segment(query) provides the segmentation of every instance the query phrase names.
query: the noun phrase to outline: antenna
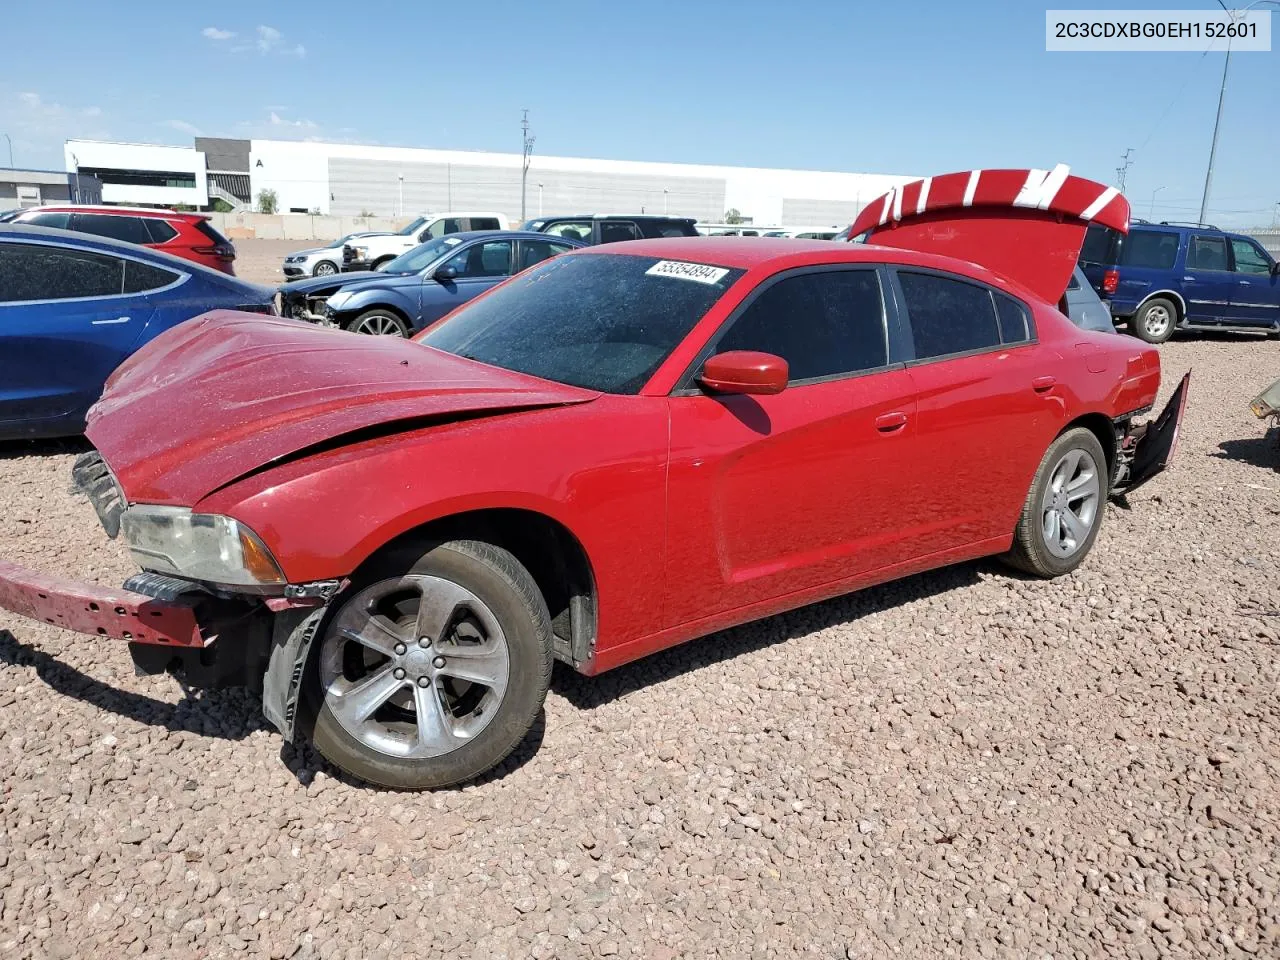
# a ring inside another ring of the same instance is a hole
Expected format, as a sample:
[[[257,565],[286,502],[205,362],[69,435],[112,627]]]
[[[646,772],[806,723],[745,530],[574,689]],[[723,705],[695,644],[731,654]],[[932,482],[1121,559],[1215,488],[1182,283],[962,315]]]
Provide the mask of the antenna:
[[[521,221],[526,220],[526,199],[527,175],[530,164],[533,145],[536,138],[530,132],[530,127],[528,117],[529,112],[527,108],[522,111],[523,115],[521,124],[522,134],[522,171],[521,194]]]

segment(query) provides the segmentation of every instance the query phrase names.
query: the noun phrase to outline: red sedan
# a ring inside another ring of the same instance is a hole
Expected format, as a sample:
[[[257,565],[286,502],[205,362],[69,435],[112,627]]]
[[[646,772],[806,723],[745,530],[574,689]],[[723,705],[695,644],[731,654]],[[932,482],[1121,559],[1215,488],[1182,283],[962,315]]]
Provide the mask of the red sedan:
[[[71,629],[126,639],[140,669],[177,671],[194,685],[247,684],[262,690],[265,714],[289,737],[301,732],[344,771],[379,784],[420,789],[464,781],[498,764],[526,734],[543,704],[554,659],[590,675],[722,628],[933,567],[994,554],[1039,577],[1067,575],[1084,560],[1100,530],[1107,496],[1150,478],[1171,456],[1186,387],[1152,426],[1133,422],[1154,403],[1160,376],[1157,351],[1125,337],[1077,330],[1058,309],[1087,221],[1127,227],[1124,197],[1059,171],[979,171],[912,184],[864,211],[853,233],[872,232],[871,245],[795,240],[684,238],[621,243],[567,254],[522,273],[409,340],[355,336],[289,321],[218,312],[161,335],[117,371],[88,421],[92,453],[75,470],[111,534],[121,530],[143,572],[118,592],[55,580],[0,562],[0,606]]]

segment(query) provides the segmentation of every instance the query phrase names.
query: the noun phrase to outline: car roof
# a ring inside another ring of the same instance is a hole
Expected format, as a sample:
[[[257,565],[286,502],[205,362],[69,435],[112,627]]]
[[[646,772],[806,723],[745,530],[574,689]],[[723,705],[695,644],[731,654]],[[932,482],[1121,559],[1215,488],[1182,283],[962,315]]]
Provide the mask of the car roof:
[[[555,242],[566,242],[586,246],[580,241],[574,241],[570,238],[558,237],[550,237],[544,233],[534,231],[512,230],[481,230],[477,231],[464,231],[445,234],[438,238],[432,239],[456,239],[460,241],[468,241],[481,238],[496,239],[524,239]]]
[[[562,214],[529,218],[528,222],[551,222],[563,220],[585,220],[618,219],[670,222],[696,222],[696,218],[688,217],[648,214],[612,213],[582,213],[578,214]]]
[[[22,209],[21,213],[36,212],[89,212],[97,214],[138,216],[160,218],[210,219],[208,214],[191,211],[178,211],[166,208],[149,208],[105,205],[73,204],[47,204]]]
[[[221,272],[197,263],[154,248],[87,233],[13,222],[2,222],[0,226],[0,241],[11,239],[41,240],[86,249],[114,253],[163,265],[229,284],[250,288],[258,288],[263,286]]]

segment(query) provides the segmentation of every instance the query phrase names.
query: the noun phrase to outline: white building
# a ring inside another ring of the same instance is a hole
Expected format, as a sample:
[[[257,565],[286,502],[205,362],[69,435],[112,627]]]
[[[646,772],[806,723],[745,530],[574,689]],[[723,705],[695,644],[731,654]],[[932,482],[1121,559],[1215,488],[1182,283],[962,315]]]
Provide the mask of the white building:
[[[521,213],[521,155],[257,139],[248,141],[222,140],[214,179],[247,172],[253,199],[266,189],[276,192],[278,212],[395,216],[460,209],[501,211],[514,221]],[[864,205],[910,176],[533,156],[528,174],[525,202],[526,216],[592,212],[667,213],[717,222],[733,208],[756,224],[847,225]],[[211,202],[205,152],[196,149],[76,140],[66,142],[68,171],[92,172],[102,180],[105,203],[186,203],[203,208]],[[230,170],[233,158],[247,155],[247,171]]]

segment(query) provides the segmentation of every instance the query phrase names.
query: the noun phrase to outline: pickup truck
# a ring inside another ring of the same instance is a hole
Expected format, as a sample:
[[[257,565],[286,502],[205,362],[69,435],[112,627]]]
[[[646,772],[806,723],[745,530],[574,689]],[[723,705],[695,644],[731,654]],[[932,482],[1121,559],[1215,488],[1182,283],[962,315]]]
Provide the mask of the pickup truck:
[[[508,220],[503,214],[495,212],[451,212],[441,214],[420,216],[399,232],[364,236],[345,244],[342,251],[342,271],[376,270],[396,257],[420,244],[447,234],[483,230],[505,230],[509,228]]]

